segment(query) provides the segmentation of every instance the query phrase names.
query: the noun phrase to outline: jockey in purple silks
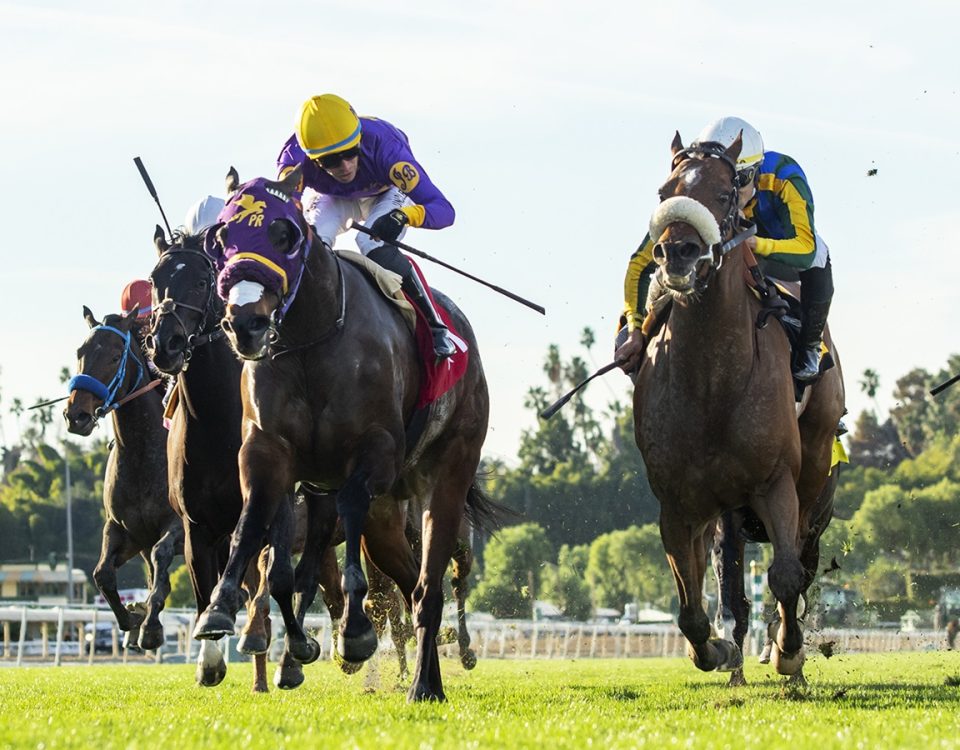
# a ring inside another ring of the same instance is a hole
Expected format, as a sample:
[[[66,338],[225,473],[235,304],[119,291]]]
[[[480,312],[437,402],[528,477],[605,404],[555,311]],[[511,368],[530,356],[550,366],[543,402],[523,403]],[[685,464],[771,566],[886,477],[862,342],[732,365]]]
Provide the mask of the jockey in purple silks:
[[[456,217],[453,207],[431,180],[413,155],[406,135],[390,123],[371,117],[359,117],[347,102],[332,93],[311,97],[301,106],[295,134],[288,139],[278,159],[278,170],[281,178],[298,165],[302,166],[303,179],[300,190],[310,188],[314,192],[304,200],[304,215],[320,239],[331,248],[337,236],[345,231],[350,221],[363,222],[382,240],[393,241],[403,236],[407,226],[440,229],[451,225]],[[435,353],[438,358],[450,357],[456,350],[448,331],[409,260],[394,247],[361,233],[356,241],[361,252],[375,262],[401,276],[403,290],[420,310],[430,325]]]

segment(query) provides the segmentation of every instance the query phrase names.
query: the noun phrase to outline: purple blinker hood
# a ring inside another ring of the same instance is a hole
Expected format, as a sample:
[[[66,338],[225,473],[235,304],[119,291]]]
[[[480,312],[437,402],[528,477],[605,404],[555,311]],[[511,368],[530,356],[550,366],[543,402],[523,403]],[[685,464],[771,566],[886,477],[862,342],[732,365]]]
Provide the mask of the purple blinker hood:
[[[268,184],[266,178],[257,178],[241,185],[228,201],[218,217],[218,224],[205,234],[204,250],[216,262],[218,270],[217,291],[222,300],[227,300],[231,288],[240,281],[252,281],[263,285],[266,290],[276,294],[281,298],[280,316],[286,312],[293,300],[301,279],[309,244],[301,229],[301,213],[299,203]],[[268,228],[273,221],[286,219],[293,225],[298,236],[290,253],[285,254],[275,249],[268,236]],[[220,226],[226,226],[225,247],[221,250],[216,241]]]

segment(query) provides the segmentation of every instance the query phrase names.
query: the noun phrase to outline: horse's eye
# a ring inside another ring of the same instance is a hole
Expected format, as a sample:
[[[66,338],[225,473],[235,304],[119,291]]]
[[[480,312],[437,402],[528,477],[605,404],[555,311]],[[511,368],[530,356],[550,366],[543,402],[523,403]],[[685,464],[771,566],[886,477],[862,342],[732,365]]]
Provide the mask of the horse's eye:
[[[731,198],[730,194],[725,192],[725,193],[720,194],[719,198],[720,202],[726,205],[730,203]]]
[[[198,281],[198,287],[201,289],[205,289],[207,285],[207,281],[206,279],[202,279]]]
[[[121,355],[117,354],[115,355],[114,355],[112,360],[114,364],[115,363],[119,362],[121,357],[119,356]]]

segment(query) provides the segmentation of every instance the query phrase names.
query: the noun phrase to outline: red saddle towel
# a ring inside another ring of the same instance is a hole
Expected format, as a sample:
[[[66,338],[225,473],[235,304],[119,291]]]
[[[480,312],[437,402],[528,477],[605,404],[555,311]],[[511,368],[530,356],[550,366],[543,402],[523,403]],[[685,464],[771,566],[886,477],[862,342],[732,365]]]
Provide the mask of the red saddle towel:
[[[414,261],[410,259],[411,264],[421,280],[435,308],[448,328],[456,350],[452,356],[438,362],[434,353],[432,334],[428,323],[419,308],[411,303],[417,314],[415,335],[422,365],[423,378],[416,409],[423,408],[437,399],[453,387],[465,373],[469,362],[469,349],[466,341],[460,337],[447,311],[436,302],[422,272]]]

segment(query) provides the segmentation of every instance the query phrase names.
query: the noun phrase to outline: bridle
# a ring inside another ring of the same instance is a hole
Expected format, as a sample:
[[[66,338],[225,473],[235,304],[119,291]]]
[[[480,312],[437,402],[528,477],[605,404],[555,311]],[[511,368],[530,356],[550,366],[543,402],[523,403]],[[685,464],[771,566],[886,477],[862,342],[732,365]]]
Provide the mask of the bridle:
[[[718,224],[720,233],[720,241],[707,246],[697,260],[696,281],[696,291],[701,292],[705,290],[711,276],[721,268],[724,259],[729,252],[751,236],[755,235],[757,230],[754,223],[740,217],[736,162],[726,153],[726,148],[719,143],[713,142],[696,142],[675,154],[671,163],[672,173],[687,160],[719,159],[730,169],[732,180],[728,203],[729,208],[726,214]]]
[[[144,376],[144,367],[139,358],[132,352],[132,335],[130,331],[125,332],[112,326],[102,324],[92,328],[94,332],[102,330],[118,335],[124,342],[123,352],[116,372],[109,382],[105,384],[94,376],[83,373],[73,376],[68,383],[68,391],[72,393],[77,390],[87,391],[103,402],[94,412],[94,422],[118,408],[123,403],[137,390]],[[137,367],[137,378],[124,397],[117,398],[119,391],[127,377],[127,367],[131,357]]]
[[[186,346],[183,352],[183,361],[182,370],[186,370],[195,349],[215,341],[224,335],[216,315],[211,315],[216,286],[216,270],[213,260],[203,251],[176,245],[173,245],[164,252],[157,266],[169,257],[180,255],[199,256],[204,262],[204,266],[207,276],[206,297],[201,307],[167,297],[161,300],[153,314],[157,325],[164,314],[172,316],[179,326],[186,340]],[[192,334],[178,311],[180,308],[200,314],[200,323]],[[151,333],[147,337],[149,349],[155,349],[157,343],[155,335]],[[153,275],[156,271],[156,266],[150,277],[153,284]]]

